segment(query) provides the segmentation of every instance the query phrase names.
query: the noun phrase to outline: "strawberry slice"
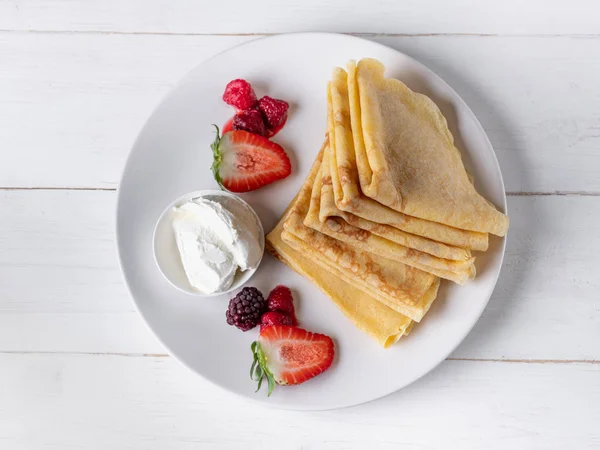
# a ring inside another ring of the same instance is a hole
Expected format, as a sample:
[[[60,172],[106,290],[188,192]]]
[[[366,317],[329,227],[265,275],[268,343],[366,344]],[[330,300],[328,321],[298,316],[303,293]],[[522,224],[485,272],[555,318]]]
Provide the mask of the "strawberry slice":
[[[268,397],[272,392],[276,383],[280,385],[292,385],[302,383],[322,373],[331,366],[334,356],[334,344],[331,338],[323,334],[313,333],[297,327],[281,325],[272,325],[261,329],[258,340],[252,343],[251,348],[254,355],[254,360],[251,370],[251,377],[258,382],[258,392],[265,377],[268,383]]]
[[[214,159],[211,169],[216,180],[222,188],[234,192],[246,192],[260,188],[273,182],[287,177],[291,172],[291,163],[283,148],[279,145],[259,135],[242,130],[235,130],[227,132],[220,138],[219,129],[215,126],[217,133],[215,140],[211,145]]]

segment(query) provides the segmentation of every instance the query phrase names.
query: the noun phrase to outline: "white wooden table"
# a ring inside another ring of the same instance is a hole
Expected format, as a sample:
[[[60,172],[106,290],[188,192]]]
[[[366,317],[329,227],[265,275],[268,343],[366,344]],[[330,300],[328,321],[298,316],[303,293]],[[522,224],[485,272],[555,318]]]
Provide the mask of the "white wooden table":
[[[412,1],[270,0],[205,2],[189,0],[0,0],[0,449],[195,449],[199,448],[362,449],[366,448],[413,449],[576,449],[600,448],[600,4],[595,0]],[[314,413],[281,411],[258,407],[218,390],[171,359],[139,318],[124,286],[117,264],[114,236],[115,191],[126,156],[138,131],[160,98],[189,70],[214,53],[264,34],[311,30],[357,33],[400,50],[422,61],[449,82],[470,105],[489,134],[501,164],[509,197],[511,227],[504,267],[490,305],[471,334],[446,362],[415,384],[380,401],[344,410]]]

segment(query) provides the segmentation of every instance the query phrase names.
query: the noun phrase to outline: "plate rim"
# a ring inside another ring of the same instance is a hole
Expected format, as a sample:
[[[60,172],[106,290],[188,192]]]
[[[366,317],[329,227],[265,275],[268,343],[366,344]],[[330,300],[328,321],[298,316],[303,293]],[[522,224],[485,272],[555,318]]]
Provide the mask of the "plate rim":
[[[499,258],[499,267],[488,295],[472,322],[464,328],[464,332],[456,342],[443,357],[428,365],[418,374],[389,391],[366,400],[353,401],[324,406],[312,405],[300,405],[280,403],[270,403],[245,395],[203,375],[176,354],[154,329],[141,308],[139,302],[133,294],[130,280],[124,268],[119,229],[122,199],[121,185],[130,169],[133,154],[144,132],[155,115],[179,87],[201,67],[209,64],[213,60],[230,51],[265,40],[276,40],[286,36],[309,37],[342,37],[351,41],[367,42],[371,45],[393,51],[417,65],[443,85],[445,89],[453,95],[473,121],[490,149],[495,168],[499,176],[500,186],[502,190],[501,204],[496,205],[503,213],[507,214],[507,196],[501,168],[494,148],[478,118],[462,97],[439,75],[422,62],[403,52],[387,45],[359,36],[335,32],[308,31],[304,32],[281,33],[264,36],[231,46],[199,62],[174,84],[154,107],[144,122],[130,148],[122,170],[117,189],[114,225],[119,268],[124,280],[128,292],[137,312],[141,317],[145,325],[168,353],[176,361],[210,384],[244,401],[260,406],[283,410],[310,411],[323,411],[341,409],[367,404],[391,395],[411,385],[431,372],[447,359],[463,342],[471,332],[485,310],[496,288],[505,257],[508,234],[500,238],[502,244],[498,246]]]

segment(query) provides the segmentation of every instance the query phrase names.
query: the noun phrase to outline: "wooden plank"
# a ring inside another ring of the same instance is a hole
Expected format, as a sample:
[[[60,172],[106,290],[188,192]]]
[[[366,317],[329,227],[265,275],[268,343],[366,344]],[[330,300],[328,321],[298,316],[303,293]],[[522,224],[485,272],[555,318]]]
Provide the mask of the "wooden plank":
[[[5,150],[0,155],[0,186],[116,187],[127,155],[135,138],[150,114],[166,92],[187,72],[203,60],[248,38],[230,37],[177,38],[173,42],[163,36],[96,36],[0,34],[0,121],[4,124],[0,131],[0,139]]]
[[[213,54],[252,37],[54,34],[0,33],[0,141],[6,150],[0,153],[0,187],[28,187],[37,186],[115,188],[129,149],[146,119],[165,93],[191,68]],[[438,36],[434,37],[378,37],[373,39],[405,52],[427,64],[451,84],[467,101],[481,121],[494,145],[503,170],[507,189],[513,192],[600,191],[600,180],[596,169],[600,163],[600,117],[597,106],[600,96],[600,47],[596,38],[552,38]]]
[[[0,191],[0,269],[1,291],[0,314],[0,351],[29,351],[112,352],[131,351],[139,353],[160,353],[164,351],[137,313],[125,287],[119,270],[114,239],[114,213],[116,196],[115,192],[53,191]]]
[[[359,0],[332,0],[325,2],[317,0],[264,0],[257,2],[233,0],[226,3],[162,0],[132,0],[125,2],[117,0],[90,0],[82,4],[76,1],[52,0],[5,0],[0,3],[0,29],[20,30],[89,31],[172,33],[275,33],[314,30],[326,30],[339,32],[386,33],[469,33],[536,34],[596,34],[600,31],[598,21],[598,4],[594,0],[550,1],[545,0],[489,2],[474,0],[454,0],[451,7],[435,2],[399,2],[380,0],[366,2]]]
[[[2,284],[2,301],[0,307],[3,313],[19,313],[25,311],[41,313],[113,313],[134,312],[134,307],[128,297],[118,265],[115,243],[114,216],[116,192],[52,191],[0,191],[0,268]]]
[[[600,239],[597,232],[597,223],[600,218],[600,197],[565,197],[559,196],[521,197],[509,197],[509,215],[511,222],[504,264],[494,293],[482,317],[468,337],[452,356],[468,358],[475,353],[478,358],[523,359],[600,359],[600,316],[598,312],[598,300],[600,296],[600,283],[597,276],[600,266],[595,256],[600,249]]]
[[[447,361],[423,379],[396,394],[370,404],[338,411],[318,412],[298,412],[261,408],[215,388],[169,358],[133,358],[113,356],[66,355],[0,355],[0,425],[0,436],[4,447],[13,450],[30,450],[34,448],[70,448],[89,449],[120,448],[148,450],[170,448],[194,449],[335,448],[353,449],[376,448],[420,449],[424,448],[471,449],[541,448],[545,449],[590,448],[600,445],[600,408],[600,365],[578,364],[521,364]]]
[[[163,348],[150,334],[135,311],[120,275],[115,254],[113,213],[116,195],[113,191],[75,191],[35,190],[31,191],[0,191],[0,279],[3,285],[0,306],[0,351],[59,352],[164,353]],[[596,225],[600,220],[600,197],[559,196],[509,197],[509,214],[512,220],[505,263],[496,290],[484,315],[466,340],[454,354],[454,358],[600,360],[600,320],[597,303],[600,293],[600,284],[597,279],[599,264],[594,255],[600,254],[600,241]]]
[[[145,324],[137,312],[111,313],[101,313],[97,312],[85,314],[67,313],[11,313],[1,312],[0,317],[0,352],[19,353],[84,353],[89,354],[166,355],[166,351]],[[130,299],[122,297],[123,302],[130,304]],[[85,302],[83,296],[80,301]]]

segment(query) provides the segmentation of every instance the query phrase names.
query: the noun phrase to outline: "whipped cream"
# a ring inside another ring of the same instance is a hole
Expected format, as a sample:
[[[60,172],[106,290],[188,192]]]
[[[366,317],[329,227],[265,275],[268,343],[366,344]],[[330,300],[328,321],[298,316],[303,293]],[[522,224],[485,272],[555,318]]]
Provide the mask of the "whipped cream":
[[[260,236],[260,227],[252,211],[244,204],[235,198],[217,195],[209,195],[189,200],[180,206],[174,208],[172,225],[177,245],[186,275],[192,287],[205,294],[209,294],[225,290],[231,286],[238,269],[242,271],[256,268],[262,256]]]

